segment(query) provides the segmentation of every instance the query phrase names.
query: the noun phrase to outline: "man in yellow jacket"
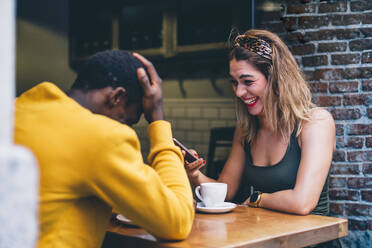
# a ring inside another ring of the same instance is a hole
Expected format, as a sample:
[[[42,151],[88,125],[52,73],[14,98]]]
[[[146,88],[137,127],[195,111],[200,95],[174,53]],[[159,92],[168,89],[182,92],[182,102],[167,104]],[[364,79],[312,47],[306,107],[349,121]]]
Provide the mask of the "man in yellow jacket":
[[[68,96],[52,83],[44,82],[29,90],[16,99],[15,116],[15,143],[28,147],[35,155],[38,161],[40,173],[40,235],[37,247],[100,247],[107,229],[112,207],[155,236],[164,239],[184,239],[190,232],[194,216],[192,193],[187,176],[183,167],[183,157],[180,150],[173,143],[170,123],[163,120],[161,80],[150,62],[141,56],[124,51],[105,51],[92,56],[81,68]],[[143,112],[149,124],[148,131],[150,142],[149,165],[145,164],[140,152],[140,144],[135,132],[130,126],[138,121]]]

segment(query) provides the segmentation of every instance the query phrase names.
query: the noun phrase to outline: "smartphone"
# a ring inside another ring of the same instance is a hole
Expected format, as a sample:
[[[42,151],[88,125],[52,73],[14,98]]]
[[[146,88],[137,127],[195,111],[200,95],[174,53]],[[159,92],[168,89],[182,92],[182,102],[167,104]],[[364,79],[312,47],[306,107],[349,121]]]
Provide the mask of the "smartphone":
[[[176,146],[177,145],[182,150],[186,152],[185,157],[184,156],[185,161],[189,162],[189,163],[193,162],[199,158],[196,156],[185,147],[182,143],[177,140],[178,139],[173,138],[173,140]]]

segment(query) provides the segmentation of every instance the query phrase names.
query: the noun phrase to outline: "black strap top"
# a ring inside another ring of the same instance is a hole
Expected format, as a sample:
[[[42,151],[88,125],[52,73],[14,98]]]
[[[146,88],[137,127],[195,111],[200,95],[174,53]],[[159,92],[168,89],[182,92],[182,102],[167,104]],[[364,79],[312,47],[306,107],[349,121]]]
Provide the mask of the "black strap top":
[[[265,193],[272,193],[278,191],[289,189],[293,189],[295,185],[297,173],[301,158],[301,152],[296,135],[296,128],[291,135],[288,147],[284,156],[280,162],[271,166],[257,166],[253,165],[251,152],[249,144],[245,144],[246,159],[245,176],[245,182],[254,187],[255,190]],[[329,174],[324,186],[318,203],[316,207],[312,212],[312,214],[329,215],[329,205],[328,182]]]

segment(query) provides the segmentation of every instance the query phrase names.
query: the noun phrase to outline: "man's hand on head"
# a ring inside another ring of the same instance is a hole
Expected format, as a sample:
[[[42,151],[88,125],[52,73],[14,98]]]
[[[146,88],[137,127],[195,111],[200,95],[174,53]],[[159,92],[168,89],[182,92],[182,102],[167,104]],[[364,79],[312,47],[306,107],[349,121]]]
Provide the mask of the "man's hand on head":
[[[142,56],[136,53],[133,53],[133,57],[134,56],[144,64],[149,74],[150,80],[148,77],[144,69],[139,67],[137,70],[137,76],[140,83],[143,88],[144,92],[143,101],[143,110],[146,120],[150,123],[157,120],[164,120],[162,97],[162,81],[152,63],[148,60]]]

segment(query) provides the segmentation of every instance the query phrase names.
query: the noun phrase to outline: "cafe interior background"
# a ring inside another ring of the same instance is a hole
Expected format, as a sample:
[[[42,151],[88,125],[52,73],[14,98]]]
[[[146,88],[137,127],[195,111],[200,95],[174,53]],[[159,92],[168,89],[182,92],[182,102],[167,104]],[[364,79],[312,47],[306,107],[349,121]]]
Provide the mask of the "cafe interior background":
[[[232,26],[241,32],[252,27],[268,29],[280,35],[289,46],[309,82],[315,103],[328,109],[335,117],[337,128],[337,148],[334,155],[330,184],[331,210],[333,216],[349,218],[349,236],[342,240],[349,247],[367,247],[372,241],[372,110],[371,106],[372,76],[372,1],[345,1],[289,0],[285,1],[223,0],[136,1],[126,0],[117,1],[19,0],[17,4],[16,37],[16,96],[42,81],[50,81],[67,91],[74,81],[76,67],[88,56],[98,51],[108,49],[124,49],[139,52],[152,60],[163,80],[165,118],[172,123],[175,137],[189,147],[196,149],[202,156],[210,161],[211,130],[235,126],[234,97],[228,77],[227,42]],[[146,135],[146,123],[143,119],[134,127],[141,141],[142,151],[145,159],[149,148]],[[225,160],[229,151],[229,146],[216,147],[213,160]]]

